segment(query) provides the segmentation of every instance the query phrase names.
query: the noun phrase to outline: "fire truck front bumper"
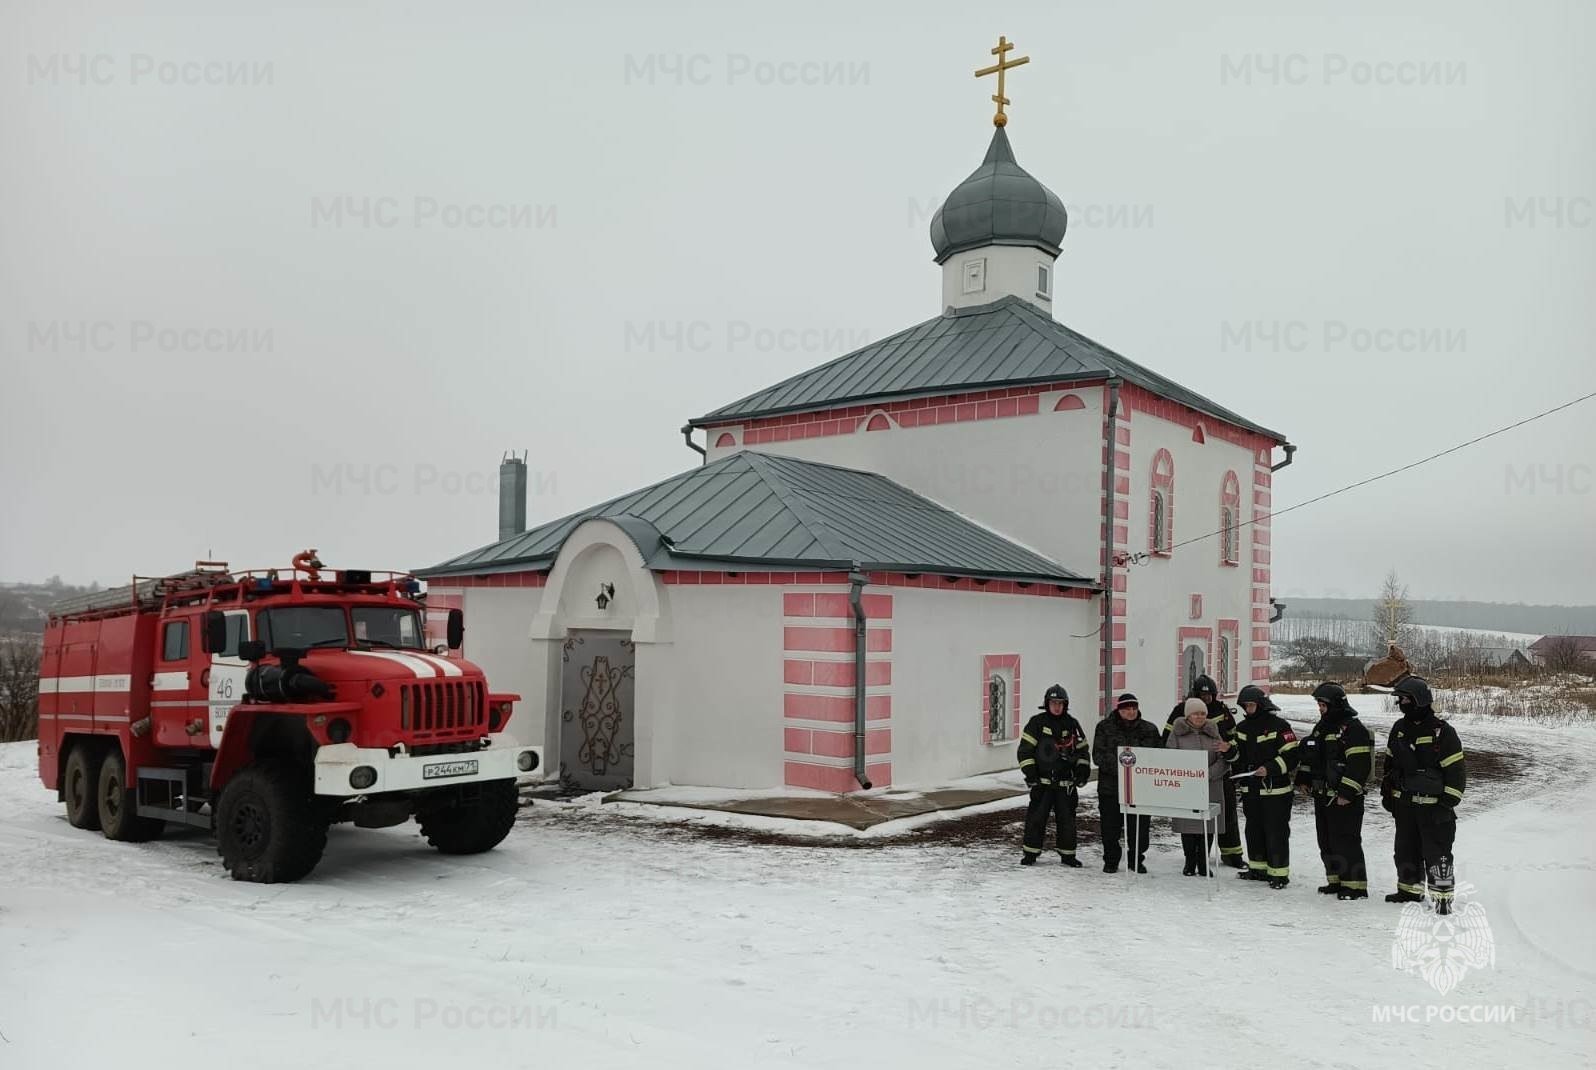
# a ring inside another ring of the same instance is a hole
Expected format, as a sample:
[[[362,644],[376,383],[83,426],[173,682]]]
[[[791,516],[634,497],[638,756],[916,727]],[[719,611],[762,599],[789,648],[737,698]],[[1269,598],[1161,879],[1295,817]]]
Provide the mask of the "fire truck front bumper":
[[[314,761],[314,790],[317,795],[340,797],[432,789],[464,784],[515,778],[542,769],[542,747],[520,745],[503,736],[493,736],[489,746],[467,752],[419,756],[407,754],[394,755],[382,748],[361,748],[351,743],[324,745],[317,750]]]

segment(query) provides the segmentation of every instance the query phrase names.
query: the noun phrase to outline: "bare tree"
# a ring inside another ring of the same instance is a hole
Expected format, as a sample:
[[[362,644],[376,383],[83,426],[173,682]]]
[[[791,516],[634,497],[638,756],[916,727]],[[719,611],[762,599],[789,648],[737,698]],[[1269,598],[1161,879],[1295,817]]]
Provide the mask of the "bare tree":
[[[1583,651],[1579,642],[1572,637],[1556,637],[1546,644],[1539,657],[1540,663],[1545,670],[1552,673],[1567,673],[1590,674],[1596,673],[1596,662]]]
[[[41,650],[34,636],[0,637],[0,743],[37,738],[38,691]]]
[[[1331,658],[1345,656],[1348,652],[1346,644],[1337,640],[1314,636],[1305,636],[1286,644],[1286,653],[1299,663],[1305,675],[1322,679],[1329,677]]]
[[[1374,603],[1371,618],[1378,641],[1383,646],[1395,645],[1405,648],[1412,645],[1416,638],[1412,622],[1412,614],[1407,587],[1401,583],[1394,569],[1385,578],[1380,596]]]

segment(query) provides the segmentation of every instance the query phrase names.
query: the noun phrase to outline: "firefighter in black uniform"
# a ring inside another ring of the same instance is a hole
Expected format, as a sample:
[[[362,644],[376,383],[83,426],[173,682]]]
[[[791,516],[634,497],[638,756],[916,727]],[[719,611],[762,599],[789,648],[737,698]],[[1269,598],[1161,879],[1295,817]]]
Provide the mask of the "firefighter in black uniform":
[[[1223,813],[1223,830],[1217,836],[1221,863],[1239,869],[1245,869],[1240,827],[1237,817],[1237,782],[1227,778],[1222,785]],[[1234,747],[1236,743],[1236,720],[1233,710],[1218,697],[1217,685],[1208,675],[1199,675],[1193,683],[1189,696],[1198,698],[1208,705],[1209,719],[1215,723],[1222,739]],[[1184,716],[1184,702],[1179,702],[1171,712],[1162,733],[1162,744],[1167,748],[1174,725]]]
[[[1040,711],[1029,720],[1021,734],[1017,755],[1020,769],[1031,791],[1025,824],[1021,865],[1034,865],[1042,849],[1050,814],[1056,818],[1055,840],[1062,865],[1073,867],[1082,865],[1076,857],[1076,813],[1079,789],[1090,777],[1090,750],[1082,727],[1068,712],[1068,694],[1063,686],[1056,683],[1047,689]]]
[[[1236,728],[1239,751],[1236,763],[1237,774],[1252,773],[1237,781],[1246,822],[1245,837],[1249,868],[1238,875],[1242,879],[1267,880],[1271,889],[1285,889],[1289,882],[1289,833],[1294,775],[1297,762],[1298,740],[1288,722],[1278,715],[1278,708],[1261,688],[1251,685],[1242,689],[1237,697],[1247,717]]]
[[[1320,894],[1335,894],[1338,900],[1367,899],[1367,878],[1361,836],[1365,790],[1372,766],[1373,738],[1350,705],[1344,688],[1328,681],[1318,686],[1312,694],[1320,709],[1320,719],[1301,744],[1296,780],[1298,787],[1313,795],[1316,833],[1327,882],[1317,889]]]
[[[1385,772],[1382,782],[1383,805],[1393,813],[1396,825],[1394,850],[1398,891],[1385,897],[1387,902],[1420,902],[1425,896],[1425,880],[1437,914],[1451,914],[1454,885],[1453,844],[1456,826],[1454,808],[1462,800],[1466,783],[1464,753],[1456,731],[1436,716],[1429,687],[1422,678],[1410,676],[1392,686],[1403,716],[1391,729],[1385,753]]]

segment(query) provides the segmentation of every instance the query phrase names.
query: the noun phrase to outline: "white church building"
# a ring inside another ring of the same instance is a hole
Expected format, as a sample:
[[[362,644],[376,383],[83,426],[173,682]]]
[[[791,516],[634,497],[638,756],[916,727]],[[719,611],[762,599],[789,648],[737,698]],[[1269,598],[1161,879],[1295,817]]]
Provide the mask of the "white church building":
[[[1158,721],[1199,672],[1212,676],[1231,700],[1246,682],[1268,679],[1272,473],[1291,461],[1287,439],[1071,330],[1052,316],[1053,266],[1067,227],[1063,203],[1017,164],[1001,116],[983,162],[947,199],[931,223],[931,242],[942,270],[940,314],[689,421],[690,435],[702,434],[702,463],[667,480],[531,529],[501,522],[501,540],[421,571],[433,605],[465,609],[466,655],[484,667],[495,687],[522,695],[511,729],[558,758],[560,775],[575,787],[694,785],[754,789],[808,788],[836,792],[933,784],[1013,766],[1018,730],[1053,681],[1069,689],[1072,710],[1090,726],[1119,691],[1134,691]],[[500,504],[524,513],[524,468],[508,461],[506,481],[523,489]]]

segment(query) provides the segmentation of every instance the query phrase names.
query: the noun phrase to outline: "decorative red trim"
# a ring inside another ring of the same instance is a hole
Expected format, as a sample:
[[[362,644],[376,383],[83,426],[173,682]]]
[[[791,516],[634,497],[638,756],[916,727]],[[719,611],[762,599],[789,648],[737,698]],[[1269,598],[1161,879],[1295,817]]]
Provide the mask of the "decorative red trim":
[[[877,413],[871,417],[866,425],[866,431],[884,431],[892,429],[893,425],[889,417],[881,413]]]
[[[1171,557],[1173,544],[1174,480],[1174,459],[1167,449],[1160,448],[1154,455],[1151,470],[1148,509],[1149,553],[1159,557]],[[1164,501],[1164,547],[1159,549],[1157,507],[1157,502],[1161,493]]]
[[[1265,435],[1239,427],[1209,414],[1201,413],[1177,402],[1163,398],[1137,385],[1128,383],[1121,387],[1122,402],[1133,411],[1162,419],[1194,431],[1199,425],[1203,428],[1205,437],[1216,437],[1224,441],[1255,451],[1272,449],[1276,441]]]
[[[1187,691],[1184,670],[1184,651],[1189,639],[1203,639],[1204,661],[1203,674],[1211,676],[1211,663],[1214,647],[1212,627],[1196,627],[1182,626],[1177,631],[1177,646],[1176,667],[1177,681],[1175,694],[1183,697]]]
[[[1202,423],[1198,422],[1193,430],[1192,437],[1192,441],[1197,444],[1206,444],[1206,439]]]
[[[1221,535],[1218,541],[1221,564],[1228,567],[1239,567],[1241,522],[1239,478],[1234,470],[1229,470],[1223,476],[1220,499],[1220,521]]]
[[[548,572],[511,572],[476,576],[452,576],[442,577],[428,582],[429,591],[436,586],[453,588],[488,587],[529,587],[540,588],[546,586],[548,579]]]
[[[731,432],[724,432],[718,436],[715,444],[715,448],[721,448],[734,447],[736,444],[736,438]]]
[[[1240,619],[1221,618],[1218,622],[1218,634],[1221,642],[1228,637],[1230,641],[1229,658],[1225,667],[1228,671],[1226,677],[1219,680],[1222,693],[1232,695],[1240,691]],[[1213,652],[1216,662],[1222,651],[1217,649]]]
[[[966,577],[954,577],[925,573],[916,574],[872,572],[868,581],[871,586],[966,591],[979,593],[1091,599],[1095,592],[1084,588],[1063,587],[1043,581],[982,580]],[[662,570],[656,574],[663,583],[674,585],[827,585],[847,583],[847,572],[731,572]]]
[[[784,784],[842,793],[859,790],[851,769],[855,740],[851,727],[855,714],[857,676],[854,655],[856,638],[847,591],[782,590],[780,606],[783,614],[782,713],[783,723]],[[870,693],[872,688],[891,688],[893,595],[871,592],[861,596],[867,619],[865,677],[866,756],[888,759],[867,765],[867,774],[875,787],[891,786],[891,694]],[[788,573],[785,583],[802,582],[802,576]],[[827,573],[839,583],[846,582],[846,575]]]
[[[1078,395],[1071,393],[1061,397],[1055,405],[1053,412],[1064,411],[1085,410],[1085,404]]]
[[[940,424],[1033,415],[1040,411],[1040,395],[1062,389],[1075,390],[1098,384],[1094,383],[1052,383],[910,399],[883,403],[808,411],[708,426],[709,430],[725,427],[742,427],[744,446],[854,433],[876,413],[885,412],[902,429]]]
[[[987,706],[990,681],[995,670],[1007,670],[1011,677],[1010,700],[1012,724],[1007,742],[1017,739],[1021,730],[1021,700],[1020,655],[1016,654],[984,655],[982,659],[981,682],[980,720],[983,745],[991,742]]]
[[[1199,593],[1194,593],[1190,595],[1189,611],[1189,620],[1200,620],[1203,615],[1203,595]]]
[[[1131,445],[1130,408],[1122,402],[1113,421],[1108,420],[1109,389],[1106,383],[1101,389],[1100,411],[1104,414],[1101,442],[1114,444],[1111,452],[1106,445],[1100,450],[1103,469],[1099,535],[1106,538],[1109,548],[1107,559],[1101,561],[1104,588],[1110,592],[1108,622],[1110,633],[1106,649],[1101,650],[1098,681],[1099,715],[1104,717],[1111,711],[1103,693],[1118,694],[1126,689],[1126,673],[1122,667],[1127,663],[1126,612],[1130,570],[1128,566],[1129,538]],[[1115,498],[1114,507],[1111,511],[1108,504],[1108,481],[1111,477]]]

